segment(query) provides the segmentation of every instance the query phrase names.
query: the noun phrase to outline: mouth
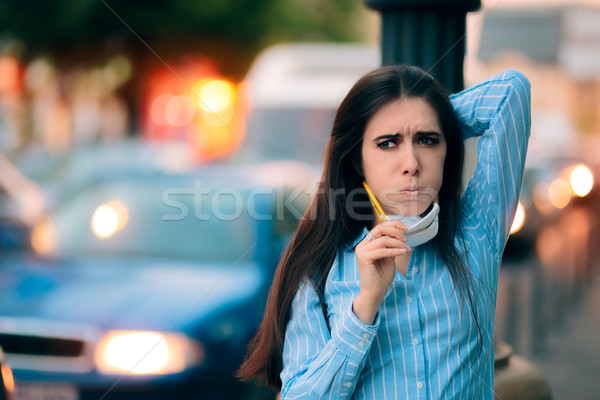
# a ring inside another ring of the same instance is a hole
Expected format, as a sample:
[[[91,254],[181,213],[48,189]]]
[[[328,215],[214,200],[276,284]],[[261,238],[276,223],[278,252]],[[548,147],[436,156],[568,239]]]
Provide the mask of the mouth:
[[[408,187],[400,190],[400,193],[407,196],[416,196],[421,194],[422,192],[422,188],[416,187]]]

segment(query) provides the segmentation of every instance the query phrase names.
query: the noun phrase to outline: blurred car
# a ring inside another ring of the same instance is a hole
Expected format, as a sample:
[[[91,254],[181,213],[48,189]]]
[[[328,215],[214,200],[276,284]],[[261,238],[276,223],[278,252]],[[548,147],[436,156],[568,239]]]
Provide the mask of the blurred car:
[[[0,343],[14,371],[17,399],[218,398],[233,398],[242,388],[234,376],[261,318],[273,273],[281,252],[294,229],[309,198],[301,195],[297,188],[275,185],[267,176],[268,167],[239,169],[234,167],[210,166],[184,174],[145,173],[113,174],[93,181],[36,224],[30,242],[35,253],[2,258],[0,262]]]
[[[61,200],[83,184],[100,174],[106,175],[111,174],[115,175],[125,172],[132,173],[155,172],[184,172],[193,168],[196,164],[193,153],[184,141],[146,141],[136,138],[132,139],[85,144],[72,148],[67,152],[54,154],[38,147],[29,147],[14,158],[14,169],[26,179],[38,185],[41,189],[39,195],[44,197],[37,201],[43,204],[43,210],[48,211],[53,209]]]

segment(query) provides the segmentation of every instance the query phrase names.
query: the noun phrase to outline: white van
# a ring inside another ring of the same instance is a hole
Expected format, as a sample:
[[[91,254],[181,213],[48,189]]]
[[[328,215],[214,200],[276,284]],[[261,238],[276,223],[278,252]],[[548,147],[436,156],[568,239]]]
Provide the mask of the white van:
[[[316,165],[321,164],[323,160],[324,150],[330,134],[336,110],[344,97],[353,85],[362,75],[379,66],[381,53],[376,45],[337,43],[293,43],[275,45],[261,53],[250,68],[246,80],[250,101],[250,109],[245,141],[247,146],[242,146],[243,158],[247,160],[263,161],[284,160],[297,160]]]

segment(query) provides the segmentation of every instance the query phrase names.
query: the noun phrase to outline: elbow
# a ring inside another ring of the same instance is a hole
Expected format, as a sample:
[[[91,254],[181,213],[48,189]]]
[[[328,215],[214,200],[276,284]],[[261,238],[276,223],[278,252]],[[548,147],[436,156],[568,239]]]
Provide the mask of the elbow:
[[[513,69],[508,69],[504,71],[505,78],[511,81],[513,86],[517,92],[525,92],[528,100],[530,98],[531,88],[531,84],[529,80],[525,74],[517,70]]]

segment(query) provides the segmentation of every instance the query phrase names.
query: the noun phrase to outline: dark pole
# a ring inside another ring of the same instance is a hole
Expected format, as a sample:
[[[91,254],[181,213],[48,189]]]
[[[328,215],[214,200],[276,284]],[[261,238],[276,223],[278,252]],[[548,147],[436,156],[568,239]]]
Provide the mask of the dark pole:
[[[463,89],[464,84],[463,75],[463,68],[465,51],[466,21],[466,13],[478,9],[481,4],[481,0],[365,0],[367,6],[380,12],[382,24],[381,39],[382,65],[405,64],[417,65],[429,72],[452,92],[457,92]]]

